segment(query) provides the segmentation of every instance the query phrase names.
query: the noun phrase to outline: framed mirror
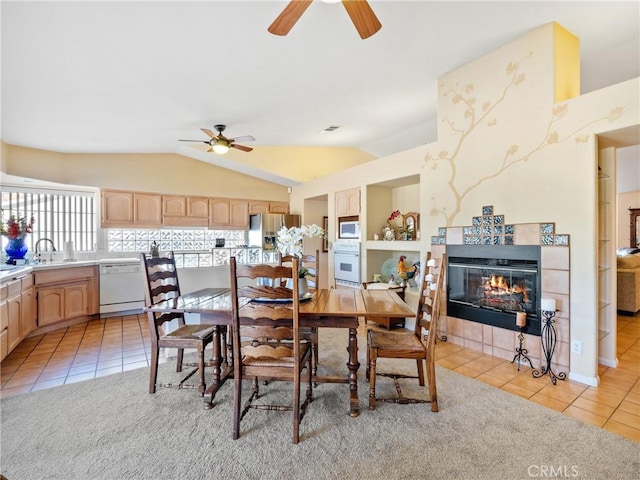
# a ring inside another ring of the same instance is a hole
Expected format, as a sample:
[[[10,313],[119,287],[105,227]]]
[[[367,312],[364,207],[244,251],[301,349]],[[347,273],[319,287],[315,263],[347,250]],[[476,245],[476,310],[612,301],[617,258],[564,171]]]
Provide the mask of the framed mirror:
[[[403,233],[406,233],[407,240],[417,240],[417,233],[419,229],[419,213],[415,212],[409,212],[402,215],[403,223]]]

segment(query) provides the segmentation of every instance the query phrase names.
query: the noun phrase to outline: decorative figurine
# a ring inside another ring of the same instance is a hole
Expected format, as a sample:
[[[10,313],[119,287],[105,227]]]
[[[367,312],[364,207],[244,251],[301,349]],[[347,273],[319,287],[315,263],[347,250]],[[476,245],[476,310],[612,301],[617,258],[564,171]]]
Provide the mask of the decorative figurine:
[[[407,281],[407,283],[412,283],[412,281],[418,272],[420,266],[419,262],[415,262],[411,267],[406,267],[404,261],[407,257],[402,254],[399,258],[397,265],[397,270],[399,275],[402,279]]]

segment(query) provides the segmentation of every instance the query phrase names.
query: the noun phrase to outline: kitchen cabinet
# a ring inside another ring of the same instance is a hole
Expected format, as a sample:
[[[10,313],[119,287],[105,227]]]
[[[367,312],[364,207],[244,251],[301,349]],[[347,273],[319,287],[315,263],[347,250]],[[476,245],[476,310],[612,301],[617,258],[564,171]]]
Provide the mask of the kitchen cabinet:
[[[162,225],[162,196],[158,194],[130,192],[126,191],[104,190],[101,192],[102,218],[101,224],[103,228],[128,228],[133,226],[138,227],[158,227]]]
[[[256,200],[250,200],[249,203],[249,214],[276,213],[289,214],[289,202],[266,201]]]
[[[6,298],[0,301],[0,361],[4,360],[8,354],[8,306]],[[3,295],[6,295],[6,288],[3,287],[5,291]]]
[[[354,188],[346,190],[335,192],[335,207],[336,217],[349,216],[358,216],[360,213],[360,188]]]
[[[83,316],[98,314],[97,266],[80,267],[53,269],[35,272],[35,281],[37,296],[37,325],[40,327]]]
[[[35,329],[35,298],[33,284],[33,274],[28,275],[5,282],[0,288],[0,359],[4,359],[25,337]]]
[[[34,276],[31,274],[21,279],[21,300],[20,323],[21,338],[24,338],[30,334],[36,327],[36,310],[34,280]]]
[[[210,215],[209,220],[209,227],[220,228],[246,229],[249,225],[249,204],[248,200],[234,199],[211,198],[209,206]]]
[[[133,223],[133,193],[129,192],[111,191],[103,190],[101,194],[102,227],[112,227],[131,226]]]
[[[19,344],[22,339],[20,327],[21,321],[21,280],[19,279],[7,282],[8,293],[7,304],[7,332],[8,352],[10,352]]]
[[[162,225],[161,206],[161,196],[156,194],[134,193],[133,196],[133,224],[137,227],[158,227]]]
[[[162,198],[162,224],[165,226],[207,226],[209,221],[209,212],[210,208],[209,199],[205,197],[180,196],[174,195],[164,195]]]

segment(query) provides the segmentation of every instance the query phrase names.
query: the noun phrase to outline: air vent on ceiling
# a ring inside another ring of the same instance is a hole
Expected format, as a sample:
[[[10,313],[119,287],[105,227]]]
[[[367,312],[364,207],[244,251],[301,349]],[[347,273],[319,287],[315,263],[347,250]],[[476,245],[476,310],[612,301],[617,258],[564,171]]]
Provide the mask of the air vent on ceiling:
[[[335,126],[330,126],[321,131],[322,134],[328,133],[338,129],[341,126],[337,126],[333,125]]]

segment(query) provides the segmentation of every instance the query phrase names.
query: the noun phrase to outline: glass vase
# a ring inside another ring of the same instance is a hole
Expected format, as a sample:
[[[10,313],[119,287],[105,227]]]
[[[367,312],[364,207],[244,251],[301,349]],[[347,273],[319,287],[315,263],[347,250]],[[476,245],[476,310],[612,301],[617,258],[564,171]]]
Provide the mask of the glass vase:
[[[7,258],[6,263],[9,264],[15,264],[17,260],[24,259],[28,249],[27,245],[25,243],[25,237],[19,237],[17,238],[10,238],[5,250]]]

